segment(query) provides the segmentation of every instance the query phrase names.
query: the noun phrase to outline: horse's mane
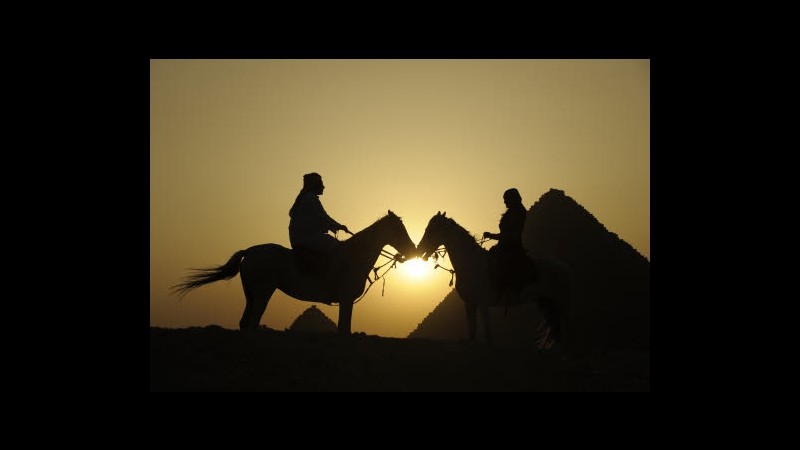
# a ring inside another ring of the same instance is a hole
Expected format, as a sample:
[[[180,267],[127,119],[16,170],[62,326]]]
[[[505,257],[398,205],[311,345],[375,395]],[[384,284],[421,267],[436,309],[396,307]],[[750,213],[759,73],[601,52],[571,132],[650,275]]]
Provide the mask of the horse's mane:
[[[375,228],[386,219],[390,218],[390,214],[388,213],[374,221],[373,223],[362,230],[358,231],[349,239],[342,243],[360,239],[361,237],[369,235],[371,231]],[[402,217],[395,215],[402,223]]]
[[[465,241],[469,241],[476,247],[484,250],[477,241],[477,239],[473,233],[471,233],[462,226],[456,222],[453,218],[445,217],[446,220],[458,230],[461,234]]]
[[[362,231],[375,227],[381,222],[387,219],[391,218],[389,213],[387,213],[373,222],[374,223],[367,227]],[[392,213],[398,219],[402,222],[402,218],[396,214]]]

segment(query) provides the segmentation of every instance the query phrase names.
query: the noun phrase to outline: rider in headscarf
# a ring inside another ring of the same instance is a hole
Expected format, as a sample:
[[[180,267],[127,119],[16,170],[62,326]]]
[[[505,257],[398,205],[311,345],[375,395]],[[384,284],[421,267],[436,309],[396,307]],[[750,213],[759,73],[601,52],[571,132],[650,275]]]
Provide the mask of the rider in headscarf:
[[[525,282],[523,276],[526,265],[526,253],[522,245],[522,234],[526,218],[526,210],[522,203],[521,195],[516,188],[510,188],[504,192],[503,197],[507,210],[501,217],[499,224],[500,233],[492,233],[488,231],[483,233],[483,239],[494,239],[500,241],[488,251],[493,262],[493,279],[497,281],[499,289],[515,291],[519,290]]]
[[[341,230],[352,234],[346,226],[341,224],[330,217],[323,207],[318,197],[323,194],[325,188],[321,176],[317,173],[313,172],[303,175],[303,188],[297,196],[295,201],[289,212],[291,218],[289,226],[290,243],[293,248],[302,248],[330,254],[339,242],[336,238],[328,234],[328,230],[334,232]]]

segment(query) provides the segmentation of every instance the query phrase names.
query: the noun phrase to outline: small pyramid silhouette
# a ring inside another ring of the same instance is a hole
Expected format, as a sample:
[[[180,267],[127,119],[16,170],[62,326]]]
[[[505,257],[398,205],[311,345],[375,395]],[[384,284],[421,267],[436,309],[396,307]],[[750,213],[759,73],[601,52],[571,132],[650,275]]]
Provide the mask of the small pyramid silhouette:
[[[289,330],[294,331],[320,333],[332,332],[336,331],[336,324],[314,305],[313,305],[298,316],[289,328]]]
[[[425,317],[422,321],[408,336],[408,338],[420,338],[444,340],[458,340],[465,337],[464,330],[465,323],[464,314],[464,305],[462,300],[454,288],[445,297],[439,305]]]

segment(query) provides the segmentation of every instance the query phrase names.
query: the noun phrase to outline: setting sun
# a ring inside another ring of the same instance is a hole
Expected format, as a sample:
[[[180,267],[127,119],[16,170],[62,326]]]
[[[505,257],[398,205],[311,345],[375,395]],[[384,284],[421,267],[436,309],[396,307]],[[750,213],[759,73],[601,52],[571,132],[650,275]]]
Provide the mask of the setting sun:
[[[407,277],[415,279],[420,279],[430,274],[431,270],[431,266],[427,263],[418,258],[414,258],[398,265],[398,270]]]

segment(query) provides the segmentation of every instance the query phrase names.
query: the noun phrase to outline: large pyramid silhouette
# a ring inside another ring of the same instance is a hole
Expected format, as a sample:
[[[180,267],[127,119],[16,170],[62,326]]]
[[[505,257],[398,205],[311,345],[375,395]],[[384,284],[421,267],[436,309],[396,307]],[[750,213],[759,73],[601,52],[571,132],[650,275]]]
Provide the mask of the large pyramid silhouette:
[[[614,233],[607,230],[594,216],[561,190],[550,189],[529,209],[522,244],[536,255],[556,258],[568,264],[572,271],[572,293],[568,312],[571,326],[567,333],[571,343],[579,347],[650,348],[650,262]],[[461,339],[466,337],[466,321],[462,300],[453,290],[420,324],[409,336],[410,338]],[[535,304],[509,309],[491,308],[490,319],[493,332],[498,342],[529,342],[537,336],[536,328],[541,319]],[[479,337],[483,336],[481,323],[479,319]]]
[[[503,308],[489,308],[489,318],[494,342],[503,344],[516,343],[531,343],[543,336],[537,327],[542,318],[536,305],[529,304],[507,309]],[[466,319],[463,301],[456,291],[452,290],[436,308],[409,334],[408,338],[420,338],[446,340],[460,340],[466,338]],[[483,339],[484,335],[482,320],[478,317],[478,339]]]
[[[336,331],[336,324],[314,305],[312,305],[297,317],[288,329],[294,331],[320,333],[331,332]]]

